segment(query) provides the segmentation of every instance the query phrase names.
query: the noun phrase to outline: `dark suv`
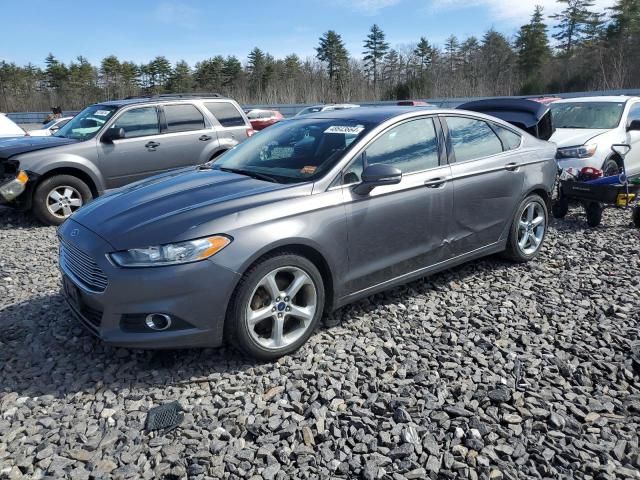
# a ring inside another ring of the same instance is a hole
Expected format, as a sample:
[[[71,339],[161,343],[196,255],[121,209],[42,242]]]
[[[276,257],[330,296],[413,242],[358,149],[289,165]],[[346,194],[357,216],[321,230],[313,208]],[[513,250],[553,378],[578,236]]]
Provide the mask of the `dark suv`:
[[[204,163],[216,157],[244,140],[254,132],[248,120],[236,101],[216,95],[173,94],[134,98],[101,103],[87,107],[51,137],[23,137],[0,140],[0,201],[26,210],[32,209],[37,218],[47,224],[58,225],[84,204],[107,191],[171,169]]]

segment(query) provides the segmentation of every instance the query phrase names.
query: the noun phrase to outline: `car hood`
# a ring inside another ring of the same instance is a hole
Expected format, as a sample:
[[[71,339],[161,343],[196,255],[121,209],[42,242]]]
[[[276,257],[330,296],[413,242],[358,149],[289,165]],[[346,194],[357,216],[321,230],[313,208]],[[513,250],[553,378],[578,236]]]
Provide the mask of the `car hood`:
[[[610,130],[602,129],[579,129],[557,128],[550,141],[555,143],[560,148],[567,147],[580,146],[585,144],[594,138],[607,132]]]
[[[0,158],[9,158],[15,155],[68,144],[77,142],[79,140],[50,136],[21,136],[23,137],[4,138],[0,138]]]
[[[211,231],[210,223],[218,218],[263,204],[294,196],[311,193],[311,184],[304,184],[309,188],[298,188],[304,186],[273,183],[237,174],[191,167],[156,176],[117,190],[99,198],[81,209],[72,216],[73,220],[93,231],[107,241],[117,250],[170,243],[225,232]]]

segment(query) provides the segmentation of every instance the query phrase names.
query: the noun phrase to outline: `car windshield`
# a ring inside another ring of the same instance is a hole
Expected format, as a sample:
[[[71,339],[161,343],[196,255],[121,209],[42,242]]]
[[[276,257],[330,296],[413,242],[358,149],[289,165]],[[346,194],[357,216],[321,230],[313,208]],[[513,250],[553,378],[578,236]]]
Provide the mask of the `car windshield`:
[[[257,134],[230,150],[216,161],[212,168],[246,174],[282,183],[297,183],[313,180],[323,175],[338,162],[358,138],[366,134],[374,125],[359,121],[340,119],[311,119],[307,118],[280,122]]]
[[[589,129],[612,129],[618,126],[622,115],[625,103],[623,102],[576,102],[574,103],[554,103],[550,105],[554,126],[558,128]]]
[[[54,136],[58,137],[75,139],[80,140],[86,140],[94,137],[97,133],[112,116],[117,109],[115,106],[95,105],[87,107],[56,132]]]

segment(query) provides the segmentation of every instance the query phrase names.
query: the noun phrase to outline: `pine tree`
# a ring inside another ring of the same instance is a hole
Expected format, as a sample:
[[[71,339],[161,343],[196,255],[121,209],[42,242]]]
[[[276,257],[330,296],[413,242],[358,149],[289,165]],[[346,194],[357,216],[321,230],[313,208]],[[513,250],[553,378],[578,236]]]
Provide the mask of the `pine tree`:
[[[328,30],[319,40],[320,44],[316,49],[318,60],[326,63],[327,71],[331,83],[335,80],[340,80],[344,73],[348,65],[348,54],[340,35],[332,30]]]
[[[533,14],[530,23],[521,27],[516,40],[516,46],[518,53],[518,61],[520,70],[524,77],[526,82],[530,84],[528,88],[535,90],[540,89],[541,70],[551,56],[551,51],[547,34],[547,27],[544,22],[543,9],[541,6],[536,6]]]
[[[364,43],[363,62],[364,60],[365,70],[371,79],[373,79],[374,90],[376,89],[378,78],[378,73],[380,62],[382,61],[389,50],[389,44],[385,40],[385,35],[378,25],[374,24],[371,28],[368,36]]]
[[[168,90],[175,93],[180,92],[191,92],[193,89],[193,79],[191,70],[187,62],[183,60],[177,62],[175,67],[168,81]]]
[[[558,48],[566,55],[570,55],[577,44],[584,40],[587,33],[594,14],[590,9],[595,3],[591,0],[556,0],[560,3],[567,4],[566,8],[559,13],[550,16],[550,18],[557,21],[556,32],[552,37],[558,41]]]
[[[417,61],[417,66],[420,73],[424,72],[428,68],[431,66],[433,59],[433,55],[434,51],[428,41],[425,37],[421,37],[416,47],[413,51],[413,53],[416,57]]]

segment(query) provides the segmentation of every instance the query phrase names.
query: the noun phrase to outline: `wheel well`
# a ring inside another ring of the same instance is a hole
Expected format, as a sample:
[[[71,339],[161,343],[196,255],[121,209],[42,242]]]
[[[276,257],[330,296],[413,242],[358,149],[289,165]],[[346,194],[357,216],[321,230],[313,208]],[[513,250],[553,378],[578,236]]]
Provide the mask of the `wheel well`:
[[[216,159],[228,150],[224,149],[216,152],[211,156],[210,160]]]
[[[82,171],[77,169],[71,168],[58,168],[50,171],[41,176],[38,180],[34,188],[40,183],[44,180],[52,177],[58,175],[68,175],[76,177],[83,181],[88,186],[91,191],[93,196],[97,197],[99,193],[95,184],[89,175]]]
[[[539,195],[544,201],[547,206],[547,209],[550,210],[551,206],[551,196],[549,192],[542,188],[538,188],[528,193],[530,194],[527,195],[535,194]]]
[[[264,257],[282,253],[293,253],[305,258],[313,263],[319,271],[322,277],[325,289],[325,313],[329,313],[333,309],[334,295],[334,285],[331,270],[323,255],[315,249],[306,245],[300,244],[291,244],[278,247],[266,252],[245,270],[249,270],[252,266],[261,261]]]
[[[604,168],[604,166],[608,160],[614,160],[621,169],[623,165],[623,163],[622,158],[618,155],[617,154],[613,154],[604,161],[603,166]]]

